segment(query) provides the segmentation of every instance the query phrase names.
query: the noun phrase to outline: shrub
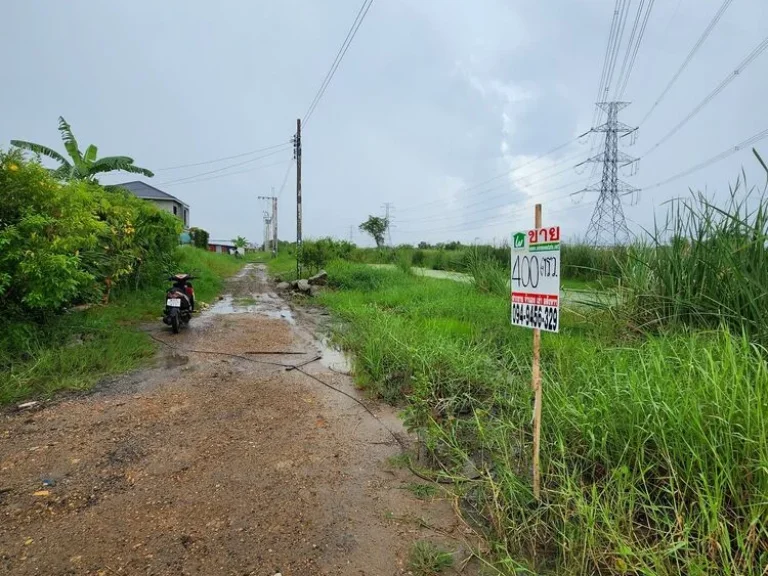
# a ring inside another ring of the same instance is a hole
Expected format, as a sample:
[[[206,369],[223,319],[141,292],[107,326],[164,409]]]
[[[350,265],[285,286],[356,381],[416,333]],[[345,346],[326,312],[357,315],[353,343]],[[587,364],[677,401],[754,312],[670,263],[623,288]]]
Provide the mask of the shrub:
[[[355,245],[345,240],[338,241],[329,237],[316,240],[309,240],[304,242],[302,246],[301,263],[312,271],[316,271],[325,266],[331,261],[337,259],[349,259],[355,249]]]
[[[209,237],[209,233],[205,230],[199,228],[193,227],[189,231],[193,245],[198,248],[204,249],[208,248]]]
[[[97,184],[80,181],[57,182],[39,163],[26,161],[19,152],[0,153],[0,189],[3,199],[0,208],[0,305],[4,314],[19,315],[57,310],[72,304],[108,298],[113,288],[135,286],[159,273],[167,264],[178,241],[181,225],[177,219],[122,190],[107,191]]]

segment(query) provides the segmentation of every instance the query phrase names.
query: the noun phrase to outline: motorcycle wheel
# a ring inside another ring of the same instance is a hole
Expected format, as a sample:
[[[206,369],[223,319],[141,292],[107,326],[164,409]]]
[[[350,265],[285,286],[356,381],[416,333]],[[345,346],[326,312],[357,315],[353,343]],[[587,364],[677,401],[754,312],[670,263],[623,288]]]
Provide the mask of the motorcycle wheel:
[[[173,309],[171,312],[171,324],[172,330],[174,334],[178,334],[180,329],[180,323],[179,314],[177,310]]]

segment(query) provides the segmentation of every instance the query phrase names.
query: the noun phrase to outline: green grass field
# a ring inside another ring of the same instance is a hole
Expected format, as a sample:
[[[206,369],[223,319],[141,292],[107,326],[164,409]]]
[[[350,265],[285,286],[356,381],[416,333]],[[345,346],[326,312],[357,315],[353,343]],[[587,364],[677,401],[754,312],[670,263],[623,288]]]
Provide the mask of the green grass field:
[[[50,317],[43,324],[14,322],[4,325],[0,345],[0,404],[13,402],[32,397],[46,397],[59,390],[86,390],[104,377],[125,372],[138,367],[155,353],[155,343],[138,328],[142,322],[159,321],[168,284],[160,282],[154,288],[121,294],[117,293],[110,304]],[[178,271],[188,272],[199,277],[194,282],[197,302],[209,301],[221,290],[225,278],[235,273],[245,263],[230,256],[220,255],[188,247],[178,249]]]
[[[422,437],[438,473],[454,480],[466,513],[493,545],[490,559],[501,572],[512,574],[520,564],[540,573],[577,574],[762,574],[768,562],[768,370],[763,349],[724,329],[698,330],[676,327],[645,334],[634,333],[607,311],[593,310],[588,315],[564,312],[561,334],[542,334],[544,397],[542,433],[543,499],[536,504],[530,488],[532,332],[510,326],[508,298],[466,284],[442,281],[359,264],[336,262],[328,268],[332,289],[320,297],[338,321],[334,338],[353,355],[356,379],[361,387],[403,408],[407,424]],[[469,461],[482,475],[472,481],[462,477]]]

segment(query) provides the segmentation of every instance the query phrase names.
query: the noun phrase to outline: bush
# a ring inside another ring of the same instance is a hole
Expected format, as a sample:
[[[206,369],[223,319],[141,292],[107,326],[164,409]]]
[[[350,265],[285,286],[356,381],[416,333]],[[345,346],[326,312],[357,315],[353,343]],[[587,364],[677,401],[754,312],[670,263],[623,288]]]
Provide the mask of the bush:
[[[354,244],[344,240],[338,241],[329,237],[316,240],[310,240],[303,242],[301,258],[301,263],[311,271],[317,271],[321,268],[326,266],[330,261],[337,259],[349,259],[355,249]]]
[[[203,229],[192,227],[189,231],[191,237],[192,243],[195,247],[202,249],[208,249],[209,237],[209,233]]]
[[[155,278],[169,263],[181,229],[178,219],[120,189],[108,191],[96,184],[79,181],[60,183],[40,164],[26,161],[19,152],[0,153],[0,191],[4,200],[0,207],[0,311],[11,316],[56,311],[70,305],[108,298],[114,288],[137,287],[144,281],[157,282]]]

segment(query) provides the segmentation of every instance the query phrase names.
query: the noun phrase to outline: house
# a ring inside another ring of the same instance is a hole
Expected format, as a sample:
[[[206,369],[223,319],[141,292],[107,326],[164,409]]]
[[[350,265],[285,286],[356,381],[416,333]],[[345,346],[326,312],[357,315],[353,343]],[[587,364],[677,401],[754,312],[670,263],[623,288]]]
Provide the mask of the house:
[[[209,240],[208,246],[208,250],[212,252],[223,253],[234,253],[235,247],[235,243],[231,241],[225,240]]]
[[[115,185],[129,191],[139,198],[147,200],[153,203],[159,208],[175,215],[182,221],[185,229],[189,228],[189,206],[178,198],[159,189],[140,181],[133,181]]]

